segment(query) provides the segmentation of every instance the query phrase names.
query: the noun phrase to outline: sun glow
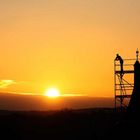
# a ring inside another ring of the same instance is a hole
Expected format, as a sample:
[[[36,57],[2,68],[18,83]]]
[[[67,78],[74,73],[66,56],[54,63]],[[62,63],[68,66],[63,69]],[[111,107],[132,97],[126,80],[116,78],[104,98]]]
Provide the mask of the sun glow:
[[[60,96],[60,94],[59,90],[55,88],[50,88],[52,89],[48,89],[45,93],[45,97],[46,96],[50,98],[55,98]]]

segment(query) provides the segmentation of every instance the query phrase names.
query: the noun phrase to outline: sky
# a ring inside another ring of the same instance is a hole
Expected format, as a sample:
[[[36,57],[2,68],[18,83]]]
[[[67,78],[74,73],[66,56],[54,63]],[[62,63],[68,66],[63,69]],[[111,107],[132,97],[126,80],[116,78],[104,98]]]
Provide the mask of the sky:
[[[11,0],[0,0],[0,80],[0,92],[16,93],[18,94],[23,93],[44,94],[47,89],[51,87],[55,87],[59,89],[62,94],[81,94],[96,97],[114,97],[114,67],[113,63],[117,53],[118,53],[124,58],[135,58],[136,49],[140,47],[140,1],[138,0],[61,0]]]

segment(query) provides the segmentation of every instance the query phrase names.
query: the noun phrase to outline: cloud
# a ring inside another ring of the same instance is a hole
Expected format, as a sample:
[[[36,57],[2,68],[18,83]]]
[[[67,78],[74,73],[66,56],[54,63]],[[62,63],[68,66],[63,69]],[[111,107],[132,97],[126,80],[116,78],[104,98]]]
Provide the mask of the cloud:
[[[13,80],[0,80],[0,88],[4,89],[5,88],[6,88],[11,85],[15,84],[17,83]]]

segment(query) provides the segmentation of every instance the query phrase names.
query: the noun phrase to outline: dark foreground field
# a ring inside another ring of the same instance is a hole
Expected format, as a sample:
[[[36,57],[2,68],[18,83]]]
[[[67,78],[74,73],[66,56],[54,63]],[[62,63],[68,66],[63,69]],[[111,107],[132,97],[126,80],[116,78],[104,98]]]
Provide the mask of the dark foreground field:
[[[42,112],[40,111],[17,112],[7,111],[0,111],[0,139],[3,140],[11,139],[16,140],[89,140],[112,139],[119,139],[134,138],[133,135],[138,136],[139,136],[137,132],[137,127],[139,123],[134,119],[128,119],[125,115],[124,113],[117,112],[112,109],[81,109],[79,110],[67,110]]]

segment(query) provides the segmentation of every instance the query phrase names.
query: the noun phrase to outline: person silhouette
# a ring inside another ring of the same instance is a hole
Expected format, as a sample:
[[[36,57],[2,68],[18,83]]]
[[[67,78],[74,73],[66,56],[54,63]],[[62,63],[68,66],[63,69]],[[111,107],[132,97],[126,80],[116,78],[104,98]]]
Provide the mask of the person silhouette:
[[[118,53],[115,59],[116,61],[120,61],[121,71],[120,69],[121,75],[122,77],[123,73],[123,59],[122,58]]]

